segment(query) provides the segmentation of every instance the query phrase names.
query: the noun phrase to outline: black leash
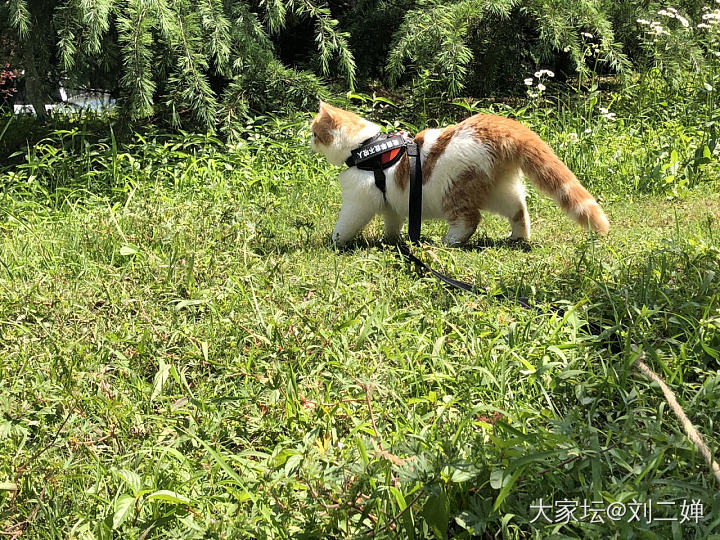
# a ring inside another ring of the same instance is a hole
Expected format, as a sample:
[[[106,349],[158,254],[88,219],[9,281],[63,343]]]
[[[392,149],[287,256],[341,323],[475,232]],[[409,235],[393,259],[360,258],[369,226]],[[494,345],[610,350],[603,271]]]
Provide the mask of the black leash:
[[[409,211],[408,234],[411,243],[415,244],[419,244],[421,228],[422,202],[422,171],[418,145],[414,142],[407,144],[407,153],[409,160],[410,183],[409,192]]]
[[[410,244],[419,245],[422,215],[422,174],[421,161],[417,144],[413,142],[407,144],[407,152],[410,162],[409,214],[408,233]],[[398,248],[399,253],[419,271],[431,274],[449,287],[474,294],[480,294],[479,290],[473,285],[450,277],[435,270],[413,255],[409,244],[401,244]],[[509,300],[528,310],[538,309],[525,297],[515,296],[504,293],[497,293],[492,296],[500,300]],[[588,320],[585,324],[590,334],[600,337],[605,331],[602,326]],[[613,331],[610,335],[613,339],[609,340],[612,352],[619,352],[623,349],[618,333]],[[549,304],[549,309],[563,318],[567,314],[566,310],[560,306]]]
[[[482,296],[482,291],[472,284],[452,278],[435,270],[411,253],[409,244],[402,244],[396,247],[398,251],[406,261],[413,264],[418,272],[422,274],[431,274],[443,283],[451,288]],[[589,334],[605,339],[609,345],[612,353],[620,353],[624,348],[617,328],[605,328],[599,324],[591,321],[585,321],[581,326],[586,328]],[[494,299],[502,301],[510,301],[525,309],[539,311],[541,306],[533,305],[527,297],[517,296],[501,292],[490,295]],[[551,312],[563,317],[568,313],[564,307],[550,303],[545,305]]]
[[[456,289],[480,295],[478,288],[471,284],[452,278],[437,271],[432,268],[411,253],[409,246],[405,244],[397,246],[399,252],[407,261],[412,263],[421,273],[429,273],[447,285]],[[492,295],[494,298],[513,301],[525,309],[534,309],[537,307],[532,305],[527,297],[511,296],[504,293],[497,293]],[[555,305],[552,310],[562,315],[566,314],[564,309]]]
[[[419,245],[422,219],[422,184],[423,184],[420,148],[408,134],[401,132],[390,136],[380,133],[366,140],[357,148],[351,151],[351,155],[346,161],[347,166],[373,172],[376,186],[386,200],[386,181],[384,170],[394,165],[407,153],[409,161],[410,184],[409,189],[409,203],[408,236],[411,243],[398,246],[399,253],[421,273],[429,273],[451,288],[480,295],[482,293],[476,286],[450,277],[435,270],[411,253],[411,245]],[[623,349],[617,329],[605,329],[599,324],[588,321],[585,324],[590,334],[600,337],[606,333],[612,352],[619,352]],[[511,301],[527,310],[535,310],[539,308],[531,303],[528,298],[511,295],[501,292],[491,296],[499,300]],[[562,317],[568,313],[561,306],[549,304],[548,309]]]

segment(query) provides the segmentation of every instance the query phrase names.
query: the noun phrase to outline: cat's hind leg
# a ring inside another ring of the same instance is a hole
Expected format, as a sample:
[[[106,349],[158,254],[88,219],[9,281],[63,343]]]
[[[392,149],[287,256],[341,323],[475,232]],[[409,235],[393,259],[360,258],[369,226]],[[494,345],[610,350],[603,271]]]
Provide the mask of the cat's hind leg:
[[[509,238],[512,240],[528,240],[530,237],[530,222],[526,204],[524,200],[522,200],[522,205],[513,216],[508,218],[511,224],[512,230]]]
[[[487,210],[505,217],[509,220],[512,229],[509,238],[512,240],[528,240],[530,237],[530,222],[525,199],[526,195],[524,186],[519,175],[514,175],[499,182],[497,186],[488,199],[484,207]]]
[[[442,240],[446,245],[455,246],[466,243],[476,230],[480,220],[480,209],[491,184],[489,177],[481,170],[471,168],[461,173],[444,194],[443,207],[450,228]]]

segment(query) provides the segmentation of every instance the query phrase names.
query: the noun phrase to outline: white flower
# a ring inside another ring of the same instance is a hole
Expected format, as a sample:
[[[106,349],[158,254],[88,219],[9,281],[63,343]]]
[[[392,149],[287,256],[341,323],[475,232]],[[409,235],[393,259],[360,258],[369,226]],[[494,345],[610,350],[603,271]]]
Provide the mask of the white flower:
[[[533,80],[532,78],[528,78],[524,79],[524,84],[528,86],[532,86],[534,81]]]
[[[585,134],[590,134],[592,133],[592,129],[590,128],[586,128],[584,131]]]
[[[689,23],[687,19],[679,15],[677,15],[677,19],[681,24],[683,27],[687,28],[689,27]]]
[[[703,84],[704,88],[709,92],[711,92],[715,89],[708,83],[706,82],[704,83]]]
[[[667,11],[667,10],[662,9],[657,12],[660,15],[667,16],[672,16],[670,17],[674,16]]]
[[[581,36],[585,37],[589,39],[593,39],[594,36],[590,33],[585,32],[581,32]]]
[[[546,88],[546,86],[541,83],[538,83],[537,88],[540,91],[544,91]]]
[[[576,133],[572,132],[568,134],[568,140],[573,143],[577,142],[578,140],[578,136]]]
[[[600,106],[599,110],[602,116],[607,119],[610,120],[615,120],[616,114],[611,112],[606,108]]]
[[[545,75],[552,78],[555,74],[551,71],[549,70],[543,69],[536,72],[535,72],[534,76],[539,79]]]
[[[710,28],[710,25],[703,23],[699,23],[696,27],[699,29],[704,28]]]
[[[650,21],[649,21],[646,19],[637,19],[636,22],[643,25],[650,25]]]

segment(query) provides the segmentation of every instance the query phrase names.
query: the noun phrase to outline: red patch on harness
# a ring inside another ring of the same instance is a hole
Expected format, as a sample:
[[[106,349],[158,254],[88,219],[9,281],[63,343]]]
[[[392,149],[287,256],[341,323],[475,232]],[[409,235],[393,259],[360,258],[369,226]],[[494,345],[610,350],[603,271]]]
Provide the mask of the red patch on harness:
[[[381,163],[384,164],[388,163],[394,159],[399,153],[401,150],[401,148],[397,148],[390,151],[381,154]]]

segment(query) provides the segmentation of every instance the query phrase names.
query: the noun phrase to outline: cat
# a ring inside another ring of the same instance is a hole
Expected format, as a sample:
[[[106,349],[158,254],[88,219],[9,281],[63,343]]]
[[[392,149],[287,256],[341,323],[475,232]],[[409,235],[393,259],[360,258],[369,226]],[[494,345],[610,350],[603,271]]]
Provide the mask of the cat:
[[[530,224],[522,178],[522,172],[582,227],[589,227],[599,234],[607,233],[609,225],[606,215],[596,201],[546,143],[534,132],[515,120],[500,116],[477,114],[457,124],[440,129],[425,129],[413,138],[419,148],[422,167],[422,219],[445,219],[450,226],[442,241],[447,245],[456,246],[467,242],[479,224],[481,209],[507,217],[511,226],[510,240],[530,240]],[[403,222],[408,215],[409,199],[409,160],[406,153],[398,162],[385,170],[386,195],[376,186],[373,172],[350,167],[342,171],[339,176],[342,192],[342,206],[331,239],[338,247],[347,244],[378,214],[383,215],[385,239],[392,242],[400,239]],[[382,130],[379,126],[353,113],[321,102],[319,110],[312,123],[311,149],[320,153],[333,165],[342,166],[351,155],[351,151]]]

